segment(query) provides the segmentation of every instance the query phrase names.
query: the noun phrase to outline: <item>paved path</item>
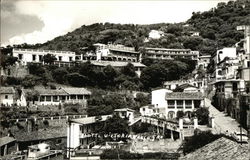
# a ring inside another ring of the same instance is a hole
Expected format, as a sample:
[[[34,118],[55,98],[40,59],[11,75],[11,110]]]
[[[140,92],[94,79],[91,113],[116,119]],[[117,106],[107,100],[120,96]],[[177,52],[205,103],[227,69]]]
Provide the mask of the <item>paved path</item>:
[[[225,113],[218,111],[212,104],[211,106],[211,101],[209,99],[205,98],[205,106],[209,107],[210,116],[213,116],[215,121],[215,128],[213,130],[214,133],[227,133],[228,130],[228,134],[233,133],[235,131],[240,131],[239,123],[234,119],[229,116],[228,117]],[[247,133],[247,131],[246,130],[242,128],[242,132]]]

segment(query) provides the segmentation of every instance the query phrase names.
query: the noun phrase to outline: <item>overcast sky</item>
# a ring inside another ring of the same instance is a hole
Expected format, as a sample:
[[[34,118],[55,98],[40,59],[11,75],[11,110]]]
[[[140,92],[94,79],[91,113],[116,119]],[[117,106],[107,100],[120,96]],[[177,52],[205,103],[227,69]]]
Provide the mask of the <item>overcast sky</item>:
[[[126,23],[140,24],[165,23],[183,22],[190,18],[193,12],[201,11],[205,11],[217,6],[218,2],[226,2],[229,0],[186,0],[144,1],[86,1],[76,0],[74,1],[66,0],[1,0],[1,45],[27,43],[32,44],[39,43],[43,43],[56,37],[67,33],[85,24],[86,25],[99,22]]]

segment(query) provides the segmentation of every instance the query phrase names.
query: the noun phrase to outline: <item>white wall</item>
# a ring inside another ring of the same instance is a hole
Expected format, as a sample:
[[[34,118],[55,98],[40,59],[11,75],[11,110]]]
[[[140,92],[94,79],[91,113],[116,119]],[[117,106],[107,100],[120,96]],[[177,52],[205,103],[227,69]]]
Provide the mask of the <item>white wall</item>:
[[[224,48],[220,50],[217,50],[217,55],[216,59],[217,59],[217,63],[218,63],[224,59],[225,57],[236,58],[237,57],[236,52],[236,48]],[[220,55],[219,52],[222,52]],[[218,59],[219,56],[221,58]]]
[[[152,99],[151,104],[158,108],[165,107],[167,106],[165,98],[166,97],[166,93],[170,93],[173,91],[166,89],[160,89],[152,91]]]
[[[13,105],[14,103],[14,95],[12,94],[0,94],[0,104],[9,105]],[[8,99],[5,98],[5,96],[8,96]]]
[[[67,129],[67,148],[72,147],[70,148],[75,148],[79,146],[80,144],[80,124],[75,123],[71,123],[71,124],[70,128],[68,124]],[[67,155],[69,154],[68,152]]]

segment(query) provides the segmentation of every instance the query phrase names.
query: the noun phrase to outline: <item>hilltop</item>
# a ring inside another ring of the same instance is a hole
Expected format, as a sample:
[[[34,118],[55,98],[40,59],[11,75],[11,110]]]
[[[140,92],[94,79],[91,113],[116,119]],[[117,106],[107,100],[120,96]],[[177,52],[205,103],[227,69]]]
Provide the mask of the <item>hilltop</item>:
[[[236,30],[236,26],[241,25],[250,25],[250,0],[238,0],[236,1],[230,1],[227,3],[219,3],[216,7],[204,12],[194,12],[191,17],[185,22],[172,24],[168,23],[164,23],[145,25],[123,24],[101,23],[97,23],[90,25],[84,25],[65,35],[57,37],[52,40],[42,44],[30,45],[25,44],[19,45],[15,45],[15,47],[28,48],[34,48],[58,50],[68,50],[83,54],[82,49],[86,49],[93,50],[92,44],[97,43],[105,43],[103,44],[111,43],[122,44],[126,46],[133,47],[137,50],[141,47],[153,47],[176,48],[186,48],[194,50],[198,50],[203,54],[212,54],[219,48],[228,47],[232,46],[243,37],[243,33]],[[159,39],[149,39],[149,41],[145,41],[148,37],[150,30],[156,30],[161,31],[165,34]],[[199,32],[200,36],[191,36],[191,32]]]

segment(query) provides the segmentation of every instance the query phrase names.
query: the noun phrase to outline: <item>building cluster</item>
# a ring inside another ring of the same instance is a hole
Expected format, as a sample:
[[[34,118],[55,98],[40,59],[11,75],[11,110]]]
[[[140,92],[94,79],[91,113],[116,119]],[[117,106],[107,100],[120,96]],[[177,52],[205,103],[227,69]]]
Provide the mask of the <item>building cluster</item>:
[[[3,106],[34,106],[32,105],[38,106],[55,105],[57,106],[67,104],[81,104],[85,106],[87,105],[87,101],[89,98],[91,94],[91,92],[85,88],[66,87],[64,88],[54,89],[38,88],[40,87],[31,90],[29,89],[22,89],[19,91],[18,89],[14,89],[14,87],[1,87],[0,90],[0,105]]]
[[[105,44],[97,43],[93,45],[96,51],[87,51],[86,48],[81,49],[83,52],[83,54],[76,54],[75,52],[65,51],[44,50],[36,49],[23,49],[13,48],[13,56],[18,58],[19,64],[23,65],[27,65],[31,63],[41,64],[45,64],[44,56],[51,55],[55,57],[54,65],[63,66],[70,66],[75,64],[84,62],[89,61],[95,66],[99,68],[102,68],[108,65],[110,65],[118,69],[126,65],[131,62],[134,66],[137,73],[139,77],[142,69],[146,67],[145,65],[141,63],[143,58],[160,59],[166,59],[185,58],[194,60],[199,61],[199,51],[192,51],[189,49],[178,49],[156,48],[144,48],[146,52],[139,52],[135,50],[135,48],[117,44]],[[203,59],[206,57],[200,57]]]
[[[228,48],[224,48],[219,50],[212,56],[213,66],[213,70],[209,78],[209,85],[211,88],[213,87],[215,93],[213,101],[214,105],[221,111],[225,111],[229,115],[237,120],[242,125],[245,127],[250,124],[249,122],[250,118],[250,109],[249,111],[250,105],[250,26],[238,26],[237,29],[240,30],[244,30],[244,39],[237,43],[236,47]]]
[[[193,112],[199,108],[204,106],[204,97],[202,93],[198,91],[198,89],[192,86],[188,86],[181,92],[174,92],[171,90],[165,88],[153,90],[151,94],[152,94],[151,103],[150,105],[141,107],[140,110],[141,115],[146,116],[156,116],[161,117],[167,119],[173,119],[177,117],[178,116],[178,112],[182,112],[185,116],[190,118]]]

